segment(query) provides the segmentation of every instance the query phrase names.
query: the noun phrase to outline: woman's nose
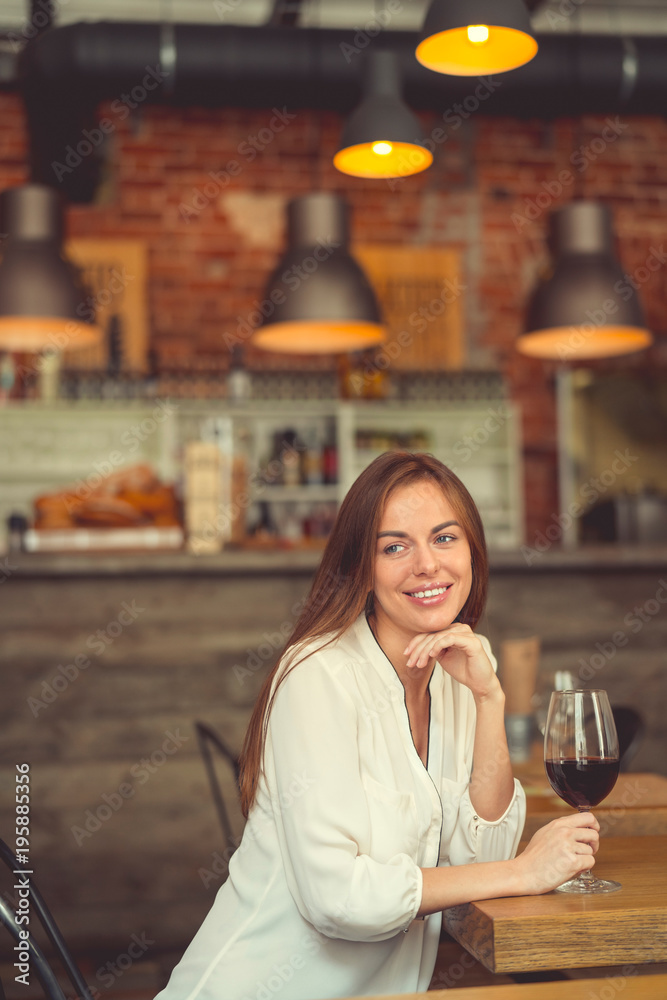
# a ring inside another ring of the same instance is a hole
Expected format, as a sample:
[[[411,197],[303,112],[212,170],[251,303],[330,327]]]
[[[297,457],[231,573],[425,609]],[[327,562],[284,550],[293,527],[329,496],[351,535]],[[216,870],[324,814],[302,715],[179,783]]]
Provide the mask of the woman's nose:
[[[438,565],[435,553],[428,547],[419,547],[415,550],[414,565],[415,573],[431,575],[437,571]]]

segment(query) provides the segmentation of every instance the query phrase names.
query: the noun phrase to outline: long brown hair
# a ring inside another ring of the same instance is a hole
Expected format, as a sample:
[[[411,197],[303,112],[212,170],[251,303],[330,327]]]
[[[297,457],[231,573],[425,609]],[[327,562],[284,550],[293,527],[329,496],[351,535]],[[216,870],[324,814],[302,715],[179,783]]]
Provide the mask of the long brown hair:
[[[466,535],[471,550],[472,580],[470,593],[457,619],[475,628],[484,609],[488,582],[488,561],[483,527],[477,507],[465,486],[451,470],[431,455],[419,453],[387,452],[374,460],[360,475],[348,491],[342,503],[308,596],[284,652],[264,682],[254,708],[241,755],[241,794],[243,811],[246,818],[254,800],[261,770],[268,718],[278,685],[299,660],[294,658],[273,689],[273,682],[287,652],[310,640],[329,636],[325,645],[341,636],[364,610],[372,611],[376,541],[381,519],[388,497],[398,488],[429,479],[440,486]]]

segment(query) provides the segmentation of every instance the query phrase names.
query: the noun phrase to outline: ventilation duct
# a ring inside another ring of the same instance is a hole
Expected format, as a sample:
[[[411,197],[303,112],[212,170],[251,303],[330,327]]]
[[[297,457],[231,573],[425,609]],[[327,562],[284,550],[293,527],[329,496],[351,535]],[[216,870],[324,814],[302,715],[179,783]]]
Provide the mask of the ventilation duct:
[[[363,50],[372,40],[359,31],[182,24],[99,22],[76,24],[50,30],[26,45],[20,64],[20,82],[28,113],[32,181],[57,185],[74,201],[89,201],[98,182],[99,150],[105,133],[96,117],[100,101],[110,101],[109,130],[135,107],[151,102],[188,106],[334,110],[347,115],[358,102],[362,91]],[[396,53],[404,85],[405,100],[413,109],[433,112],[437,116],[432,125],[445,135],[475,114],[547,119],[584,113],[663,114],[667,95],[667,63],[663,37],[630,38],[570,34],[538,36],[539,53],[532,61],[509,74],[485,79],[455,78],[435,74],[421,66],[413,56],[419,33],[383,31],[382,44]],[[59,179],[54,173],[54,163],[65,164]],[[70,152],[71,171],[64,157]]]

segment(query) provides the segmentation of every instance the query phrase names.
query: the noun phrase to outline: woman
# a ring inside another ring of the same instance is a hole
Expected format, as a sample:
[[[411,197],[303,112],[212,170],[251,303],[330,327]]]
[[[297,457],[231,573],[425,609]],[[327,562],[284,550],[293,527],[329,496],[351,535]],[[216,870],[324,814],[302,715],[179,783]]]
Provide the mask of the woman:
[[[263,688],[252,717],[243,752],[242,797],[248,825],[212,909],[158,1000],[307,1000],[427,990],[435,963],[443,907],[482,898],[546,892],[593,863],[600,828],[590,813],[563,818],[538,831],[522,855],[514,857],[523,826],[526,798],[511,772],[503,721],[503,696],[487,640],[473,632],[484,607],[488,571],[483,529],[475,504],[460,480],[433,456],[387,452],[362,472],[343,502],[306,605],[284,654]]]

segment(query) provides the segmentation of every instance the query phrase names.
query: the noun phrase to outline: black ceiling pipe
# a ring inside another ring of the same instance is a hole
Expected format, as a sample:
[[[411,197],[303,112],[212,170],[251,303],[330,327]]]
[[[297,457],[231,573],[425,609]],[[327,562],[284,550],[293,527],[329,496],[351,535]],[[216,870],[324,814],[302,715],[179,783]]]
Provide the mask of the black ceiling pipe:
[[[362,87],[363,54],[369,47],[388,48],[397,54],[403,76],[405,100],[413,109],[436,112],[441,128],[453,128],[456,119],[476,114],[548,119],[585,113],[664,114],[667,94],[667,63],[664,38],[575,35],[538,35],[540,50],[533,60],[517,70],[493,77],[485,86],[479,79],[445,76],[424,69],[414,57],[417,32],[375,32],[288,28],[95,22],[71,25],[50,30],[27,44],[20,61],[21,86],[28,114],[32,181],[56,185],[72,201],[88,201],[95,189],[99,167],[97,146],[71,172],[54,171],[54,163],[62,163],[68,146],[74,149],[97,127],[97,106],[102,100],[116,102],[118,116],[129,115],[133,105],[159,102],[182,106],[267,108],[287,106],[290,111],[311,108],[348,113],[358,102]]]

